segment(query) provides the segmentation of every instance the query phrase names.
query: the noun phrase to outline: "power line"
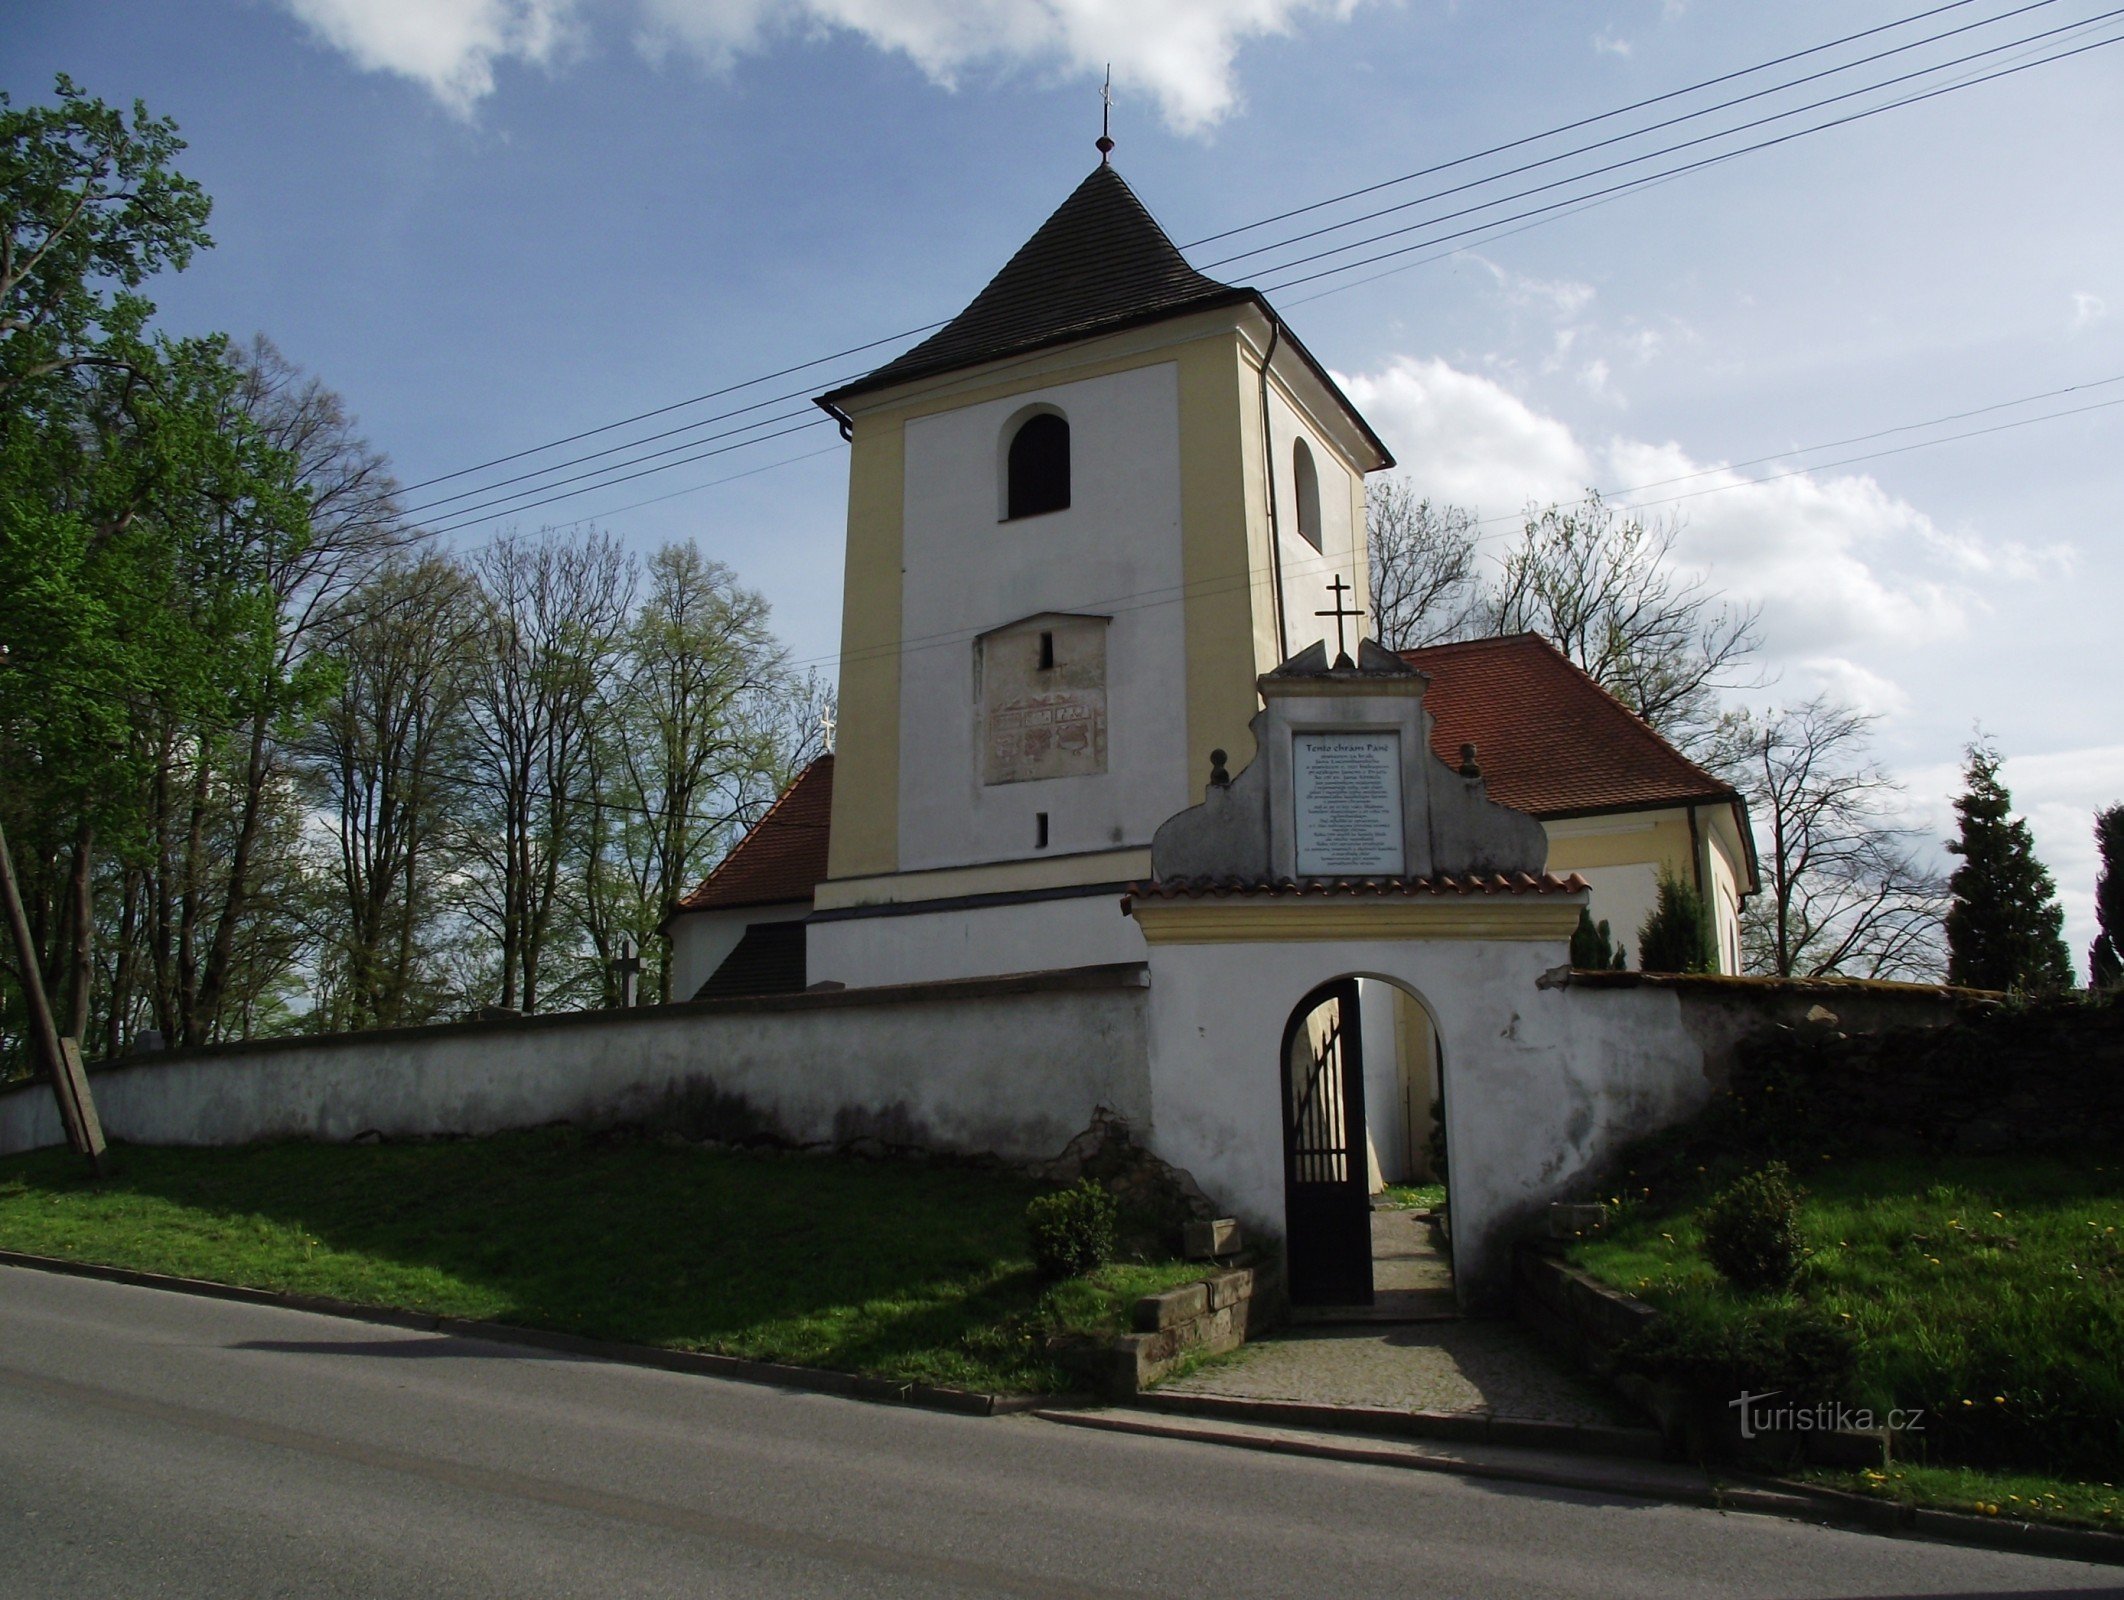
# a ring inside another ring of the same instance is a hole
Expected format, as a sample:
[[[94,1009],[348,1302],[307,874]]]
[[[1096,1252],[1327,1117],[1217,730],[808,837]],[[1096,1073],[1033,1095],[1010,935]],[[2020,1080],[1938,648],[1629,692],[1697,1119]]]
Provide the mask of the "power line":
[[[851,347],[641,413],[405,486],[401,492],[410,492],[510,462],[661,415],[852,355],[941,328],[945,323],[935,322]]]
[[[1430,249],[1449,240],[1490,233],[1511,223],[1544,218],[1556,220],[1556,214],[1569,215],[1596,203],[1676,178],[1691,172],[1817,133],[1826,131],[1890,111],[2042,66],[2118,42],[2124,35],[2119,35],[1986,73],[1970,77],[1960,82],[1943,86],[1873,106],[1743,147],[1653,173],[1643,175],[1584,194],[1574,195],[1515,213],[1421,240],[1416,243],[1355,261],[1341,263],[1315,272],[1281,280],[1267,286],[1268,291],[1278,291],[1332,277],[1385,261],[1398,259],[1414,251]],[[748,444],[767,442],[801,429],[791,428],[710,451],[684,456],[661,467],[651,467],[613,477],[601,477],[599,472],[580,474],[577,478],[601,478],[585,488],[558,495],[546,495],[544,490],[558,485],[546,485],[491,503],[498,506],[511,499],[519,502],[502,510],[489,510],[485,507],[463,508],[461,519],[435,531],[453,532],[502,515],[514,515],[624,482],[656,472],[741,448]],[[2124,6],[2062,28],[2024,37],[1999,46],[1842,94],[1761,121],[1773,121],[1842,100],[1948,69],[2010,49],[2020,48],[2035,39],[2048,38],[2060,33],[2086,29],[2124,15]],[[1279,271],[1371,244],[1415,232],[1423,232],[1443,222],[1468,213],[1464,211],[1389,231],[1372,238],[1283,264]],[[1598,174],[1589,172],[1572,179],[1561,180],[1468,209],[1472,211],[1487,210],[1493,205],[1509,203],[1511,199],[1523,198]],[[911,392],[916,395],[931,394],[954,382],[964,381],[957,375],[946,375],[928,385],[915,387]],[[984,369],[980,381],[989,381],[1000,372],[1031,359],[1040,359],[1041,353],[1012,362]],[[1704,139],[1695,139],[1654,154],[1668,154],[1692,144],[1703,143]],[[614,466],[629,466],[667,452],[655,452]],[[1724,137],[1741,129],[1730,129],[1721,134],[1707,135],[1705,139]],[[1622,166],[1653,157],[1647,156],[1616,164]],[[1615,170],[1612,166],[1597,171]],[[1760,122],[1742,126],[1760,126]],[[819,426],[818,422],[802,426]],[[747,429],[733,430],[742,433]]]
[[[1655,123],[1631,129],[1594,142],[1397,203],[1211,261],[1202,269],[1207,271],[1333,233],[1444,198],[1480,188],[1583,155],[1742,105],[1937,43],[1944,39],[1997,23],[2058,2],[2055,0],[2032,0],[2016,9],[1971,23],[1793,79]],[[1577,175],[1573,181],[1674,152],[1694,144],[1729,135],[1833,102],[1824,100],[1751,123],[1738,124],[1686,142],[1634,157],[1631,161]],[[1834,98],[1846,98],[1904,80],[1890,78]],[[1923,69],[1916,76],[1961,64],[1952,62]],[[1996,49],[2008,49],[2030,41],[2024,38]],[[1506,200],[1523,197],[1515,194]]]
[[[1918,94],[1792,132],[1657,173],[1525,211],[1483,226],[1535,216],[1606,195],[1617,194],[1662,180],[1669,179],[1878,115],[2092,51],[2124,40],[2124,34],[2115,36]],[[1281,290],[1386,261],[1480,229],[1469,228],[1428,240],[1269,285],[1268,290]],[[1434,225],[1436,220],[1380,235],[1381,239],[1418,231]],[[2121,14],[2113,11],[2105,17]]]
[[[1497,155],[1729,82],[1958,9],[1974,0],[1954,0],[1944,5],[1757,64],[1720,75],[1617,108],[1393,178],[1382,180],[1327,199],[1296,207],[1257,221],[1198,238],[1180,248],[1190,249],[1293,218]]]
[[[1619,108],[1575,121],[1417,172],[1386,180],[1342,195],[1301,207],[1196,240],[1186,248],[1249,231],[1421,177],[1462,165],[1639,110],[1779,66],[1960,9],[1977,0],[1952,0],[1949,4],[1938,6],[1803,50],[1786,54],[1745,68],[1723,74]],[[683,400],[655,408],[491,459],[407,485],[402,492],[410,493],[533,456],[643,421],[665,415],[786,376],[933,331],[945,325],[942,321],[932,323],[872,340],[756,377],[726,385]],[[762,407],[773,402],[763,401],[756,404],[653,435],[549,467],[535,470],[470,493],[479,493],[585,461],[624,450]],[[466,496],[461,494],[417,508],[423,510]],[[2019,12],[2008,12],[1986,20],[1994,23]],[[805,392],[800,390],[778,398],[794,398]],[[1550,160],[1567,159],[1571,151]],[[1264,250],[1277,248],[1273,245],[1260,247]],[[1970,27],[1986,25],[1978,22]],[[2051,0],[2036,0],[2040,4]]]

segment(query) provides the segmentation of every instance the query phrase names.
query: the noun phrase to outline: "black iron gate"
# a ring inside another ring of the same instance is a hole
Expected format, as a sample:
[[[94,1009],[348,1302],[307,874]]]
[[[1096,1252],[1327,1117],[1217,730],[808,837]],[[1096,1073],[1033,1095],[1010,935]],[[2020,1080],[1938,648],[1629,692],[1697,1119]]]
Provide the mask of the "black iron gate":
[[[1286,1027],[1281,1054],[1289,1285],[1292,1303],[1303,1305],[1371,1305],[1373,1298],[1368,1157],[1363,1099],[1363,1068],[1357,979],[1350,978],[1323,985],[1299,1004]]]

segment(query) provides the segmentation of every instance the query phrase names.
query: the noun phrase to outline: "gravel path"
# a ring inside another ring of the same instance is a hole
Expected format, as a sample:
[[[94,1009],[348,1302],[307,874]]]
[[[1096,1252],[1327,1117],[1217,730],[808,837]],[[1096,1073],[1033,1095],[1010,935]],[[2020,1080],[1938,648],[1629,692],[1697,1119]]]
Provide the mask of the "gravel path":
[[[1598,1425],[1633,1421],[1602,1390],[1567,1367],[1517,1324],[1499,1321],[1429,1320],[1299,1329],[1246,1346],[1228,1361],[1160,1386],[1162,1391],[1429,1411],[1481,1411],[1512,1417]],[[1375,1315],[1449,1313],[1453,1307],[1450,1270],[1417,1212],[1379,1210],[1373,1216]]]

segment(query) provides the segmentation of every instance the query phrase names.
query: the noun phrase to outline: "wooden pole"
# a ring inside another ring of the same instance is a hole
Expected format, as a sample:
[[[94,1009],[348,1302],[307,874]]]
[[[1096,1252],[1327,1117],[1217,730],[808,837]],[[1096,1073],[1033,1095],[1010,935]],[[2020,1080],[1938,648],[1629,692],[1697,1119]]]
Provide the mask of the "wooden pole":
[[[4,902],[29,1015],[32,1044],[52,1082],[70,1146],[88,1159],[92,1170],[100,1174],[105,1143],[75,1041],[59,1039],[44,987],[40,964],[4,832],[0,829],[0,902]]]

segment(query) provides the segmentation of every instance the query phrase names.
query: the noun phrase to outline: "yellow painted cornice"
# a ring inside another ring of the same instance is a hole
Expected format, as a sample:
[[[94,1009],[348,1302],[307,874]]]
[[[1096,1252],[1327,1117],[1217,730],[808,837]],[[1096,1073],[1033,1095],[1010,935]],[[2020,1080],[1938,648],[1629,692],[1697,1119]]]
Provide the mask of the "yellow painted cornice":
[[[1522,898],[1487,897],[1445,900],[1382,898],[1373,900],[1279,897],[1182,900],[1135,899],[1130,909],[1149,944],[1271,943],[1401,939],[1452,939],[1494,941],[1569,940],[1587,898],[1583,893]]]

